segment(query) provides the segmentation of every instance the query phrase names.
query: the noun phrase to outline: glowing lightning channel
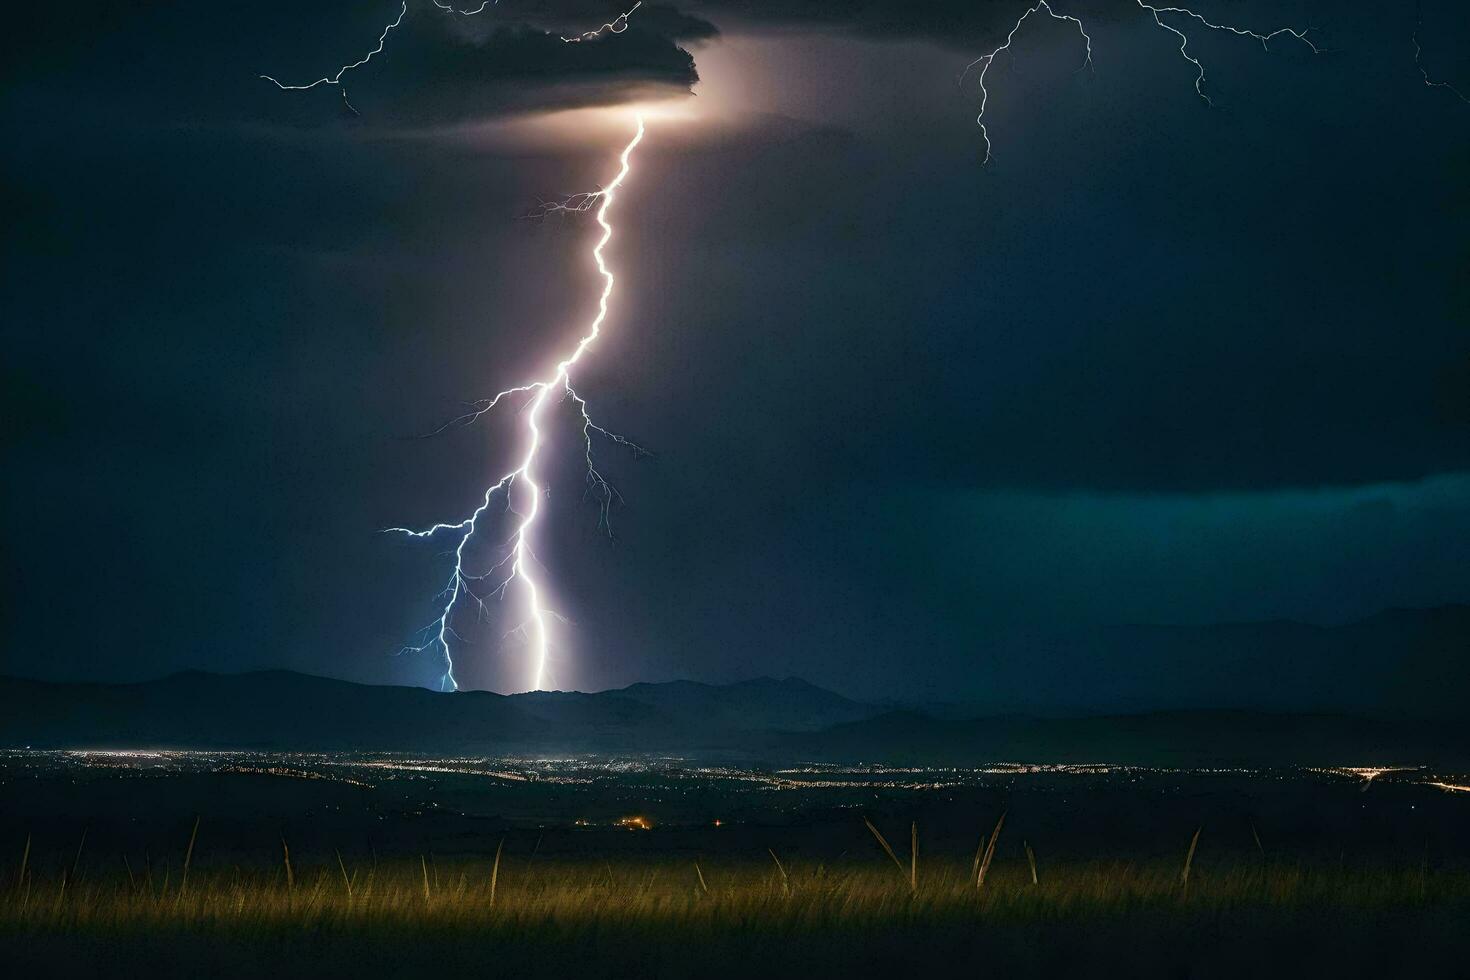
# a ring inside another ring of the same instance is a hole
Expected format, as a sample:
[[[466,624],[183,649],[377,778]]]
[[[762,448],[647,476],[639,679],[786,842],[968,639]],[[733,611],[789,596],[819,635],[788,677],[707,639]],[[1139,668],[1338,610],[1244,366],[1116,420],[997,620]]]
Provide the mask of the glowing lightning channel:
[[[480,14],[488,7],[497,3],[499,0],[485,0],[476,8],[472,10],[466,9],[457,9],[451,4],[441,2],[441,0],[433,0],[434,5],[444,12],[457,13],[463,16],[474,16]]]
[[[1031,15],[1043,10],[1053,19],[1074,23],[1086,44],[1086,57],[1082,68],[1092,66],[1092,53],[1091,40],[1080,19],[1069,15],[1058,15],[1045,0],[1039,0],[1036,4],[1025,11],[1012,27],[1003,44],[967,65],[960,79],[961,83],[971,70],[979,66],[979,82],[981,101],[976,121],[980,128],[985,144],[985,164],[992,158],[992,147],[984,117],[988,101],[988,90],[985,83],[985,78],[996,57],[1008,50],[1018,31]]]
[[[341,86],[341,78],[348,72],[366,65],[375,56],[383,52],[388,35],[401,24],[407,11],[407,0],[403,0],[400,12],[397,18],[386,26],[379,38],[376,46],[358,61],[341,66],[334,75],[323,77],[309,83],[296,85],[286,84],[269,75],[261,74],[259,78],[272,82],[281,90],[292,91],[303,91],[312,89],[320,85],[330,85]]]
[[[596,39],[605,33],[620,34],[627,30],[630,16],[642,5],[643,0],[638,0],[631,8],[617,17],[595,29],[576,36],[560,36],[561,41],[568,43],[576,43]]]
[[[1448,90],[1463,102],[1470,104],[1470,99],[1456,87],[1448,82],[1431,78],[1422,61],[1422,48],[1419,41],[1419,32],[1422,27],[1422,13],[1421,18],[1416,24],[1415,30],[1411,38],[1415,51],[1415,66],[1419,69],[1425,85],[1431,88],[1442,88]]]
[[[575,210],[590,210],[595,201],[597,222],[603,230],[591,253],[603,283],[596,314],[570,354],[558,363],[550,378],[506,389],[491,398],[475,403],[474,410],[445,425],[470,424],[508,398],[518,395],[529,396],[523,404],[529,441],[520,465],[486,489],[481,504],[466,518],[456,523],[439,523],[425,529],[388,528],[384,531],[425,539],[447,531],[460,532],[451,579],[440,595],[448,598],[437,620],[422,632],[433,636],[421,645],[406,647],[404,651],[423,652],[436,645],[442,650],[446,667],[440,688],[458,690],[449,638],[462,639],[454,630],[450,620],[462,598],[468,597],[483,614],[487,595],[503,595],[513,582],[520,581],[526,593],[529,613],[526,621],[512,632],[524,631],[533,647],[534,690],[543,688],[547,661],[547,617],[557,615],[541,603],[541,591],[534,574],[530,538],[539,515],[542,490],[533,471],[542,442],[541,413],[555,388],[575,403],[581,415],[589,486],[603,498],[603,516],[617,493],[593,467],[591,441],[594,432],[639,453],[637,445],[593,423],[584,400],[571,388],[570,371],[598,338],[608,313],[616,279],[605,261],[604,250],[614,234],[608,216],[617,192],[630,173],[632,154],[645,135],[644,119],[639,113],[635,133],[620,154],[617,174],[602,190],[575,196],[587,205]],[[465,571],[465,550],[476,530],[477,523],[500,494],[506,509],[520,519],[513,535],[504,545],[509,552],[487,572],[475,576]],[[519,480],[528,490],[529,506],[524,514],[510,510],[509,489]],[[490,590],[477,592],[475,584],[497,576],[509,564],[509,570]]]
[[[599,202],[602,192],[602,188],[592,191],[579,192],[554,200],[540,200],[535,208],[526,214],[525,218],[534,220],[544,218],[555,213],[584,213],[593,209]]]
[[[1182,57],[1197,69],[1195,88],[1197,93],[1207,104],[1214,106],[1213,102],[1203,89],[1206,73],[1204,65],[1188,52],[1189,37],[1181,30],[1161,20],[1160,14],[1176,14],[1197,20],[1207,28],[1254,39],[1260,42],[1263,50],[1269,51],[1269,41],[1284,34],[1295,38],[1305,44],[1315,54],[1322,53],[1306,35],[1306,31],[1289,28],[1280,28],[1267,34],[1262,34],[1246,29],[1214,23],[1189,8],[1179,7],[1154,7],[1140,0],[1135,0],[1136,5],[1150,13],[1156,25],[1176,35],[1180,40],[1179,51]]]
[[[1189,50],[1189,37],[1184,31],[1163,19],[1161,15],[1176,15],[1197,21],[1206,28],[1256,40],[1269,52],[1269,41],[1285,34],[1301,41],[1315,54],[1322,52],[1307,36],[1307,31],[1286,27],[1263,34],[1252,30],[1212,22],[1190,8],[1173,6],[1159,7],[1140,0],[1133,0],[1140,9],[1148,12],[1156,26],[1177,36],[1179,40],[1178,52],[1196,71],[1194,87],[1200,98],[1208,105],[1214,106],[1214,102],[1205,91],[1206,68]],[[985,145],[985,163],[991,159],[992,147],[984,117],[988,100],[985,76],[999,54],[1008,50],[1019,29],[1032,14],[1043,11],[1053,19],[1075,23],[1086,44],[1086,56],[1082,68],[1092,67],[1092,52],[1091,39],[1079,18],[1056,13],[1046,0],[1039,0],[1035,5],[1025,10],[1012,27],[1001,45],[971,62],[960,76],[962,82],[971,70],[979,66],[981,101],[977,119]]]
[[[262,74],[258,76],[285,91],[307,91],[322,85],[337,86],[341,92],[343,103],[354,115],[361,115],[348,98],[342,79],[349,72],[362,67],[384,51],[389,34],[401,25],[408,8],[407,0],[402,0],[399,16],[384,28],[375,47],[357,61],[341,66],[335,73],[304,84],[287,84],[270,75]],[[575,36],[559,36],[564,43],[576,43],[595,39],[607,34],[622,34],[628,29],[630,16],[641,7],[643,0],[638,0],[630,9],[597,28]],[[498,0],[484,0],[474,9],[456,7],[441,0],[432,0],[434,6],[443,12],[468,17],[478,15],[498,4]]]

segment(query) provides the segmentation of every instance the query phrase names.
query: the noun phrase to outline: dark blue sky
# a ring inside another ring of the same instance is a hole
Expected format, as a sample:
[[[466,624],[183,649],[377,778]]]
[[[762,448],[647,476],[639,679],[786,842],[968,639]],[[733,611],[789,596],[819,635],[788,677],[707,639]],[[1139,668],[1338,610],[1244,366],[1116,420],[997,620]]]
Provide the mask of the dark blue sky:
[[[1338,624],[1388,608],[1470,601],[1470,334],[1467,325],[1470,105],[1423,82],[1414,59],[1415,11],[1402,4],[1200,2],[1211,17],[1253,27],[1310,26],[1323,52],[1192,31],[1217,109],[1201,103],[1175,41],[1126,0],[1057,5],[1088,23],[1096,70],[1082,73],[1076,30],[1034,17],[989,75],[993,160],[984,167],[974,83],[956,84],[965,63],[996,45],[1024,3],[708,4],[678,12],[650,7],[620,36],[581,46],[549,43],[539,30],[603,21],[617,4],[502,3],[472,24],[415,2],[381,57],[350,77],[354,118],[334,90],[281,93],[256,75],[309,80],[369,49],[397,2],[347,4],[99,5],[30,11],[5,41],[3,96],[5,431],[3,671],[51,677],[129,679],[190,667],[229,671],[274,665],[359,679],[433,683],[433,658],[392,655],[428,620],[448,567],[436,548],[377,535],[376,528],[460,517],[516,451],[513,418],[414,440],[477,398],[528,377],[583,326],[595,303],[589,216],[517,221],[539,197],[589,188],[610,177],[630,126],[626,103],[696,93],[651,126],[615,215],[619,289],[605,339],[576,381],[601,422],[653,449],[651,460],[599,449],[623,498],[609,543],[582,493],[572,416],[556,416],[543,558],[561,626],[552,681],[585,689],[680,676],[712,680],[791,672],[854,694],[977,694],[978,677],[1023,677],[1028,665],[994,662],[1008,630],[1287,618]],[[1429,4],[1420,35],[1426,69],[1470,91],[1470,21],[1452,4]],[[496,622],[466,629],[462,676],[474,686],[513,688],[522,652]]]

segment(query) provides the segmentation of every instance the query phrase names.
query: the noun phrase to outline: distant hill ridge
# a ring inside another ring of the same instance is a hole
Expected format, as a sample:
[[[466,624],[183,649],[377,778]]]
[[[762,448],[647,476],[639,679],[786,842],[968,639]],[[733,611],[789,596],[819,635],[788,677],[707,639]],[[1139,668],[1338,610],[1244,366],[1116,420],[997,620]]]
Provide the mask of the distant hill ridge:
[[[473,691],[443,694],[419,688],[368,685],[276,669],[229,675],[190,670],[156,680],[127,684],[61,683],[0,677],[0,746],[74,747],[145,746],[504,752],[544,749],[614,752],[704,748],[763,743],[760,736],[776,732],[812,730],[879,715],[883,708],[863,705],[800,680],[763,678],[723,686],[680,681],[599,692],[533,692],[511,696]]]
[[[759,678],[725,685],[673,680],[599,692],[534,692],[510,696],[472,691],[448,695],[417,688],[366,685],[276,669],[227,676],[191,670],[153,681],[128,684],[62,683],[0,677],[0,747],[154,747],[390,751],[448,754],[661,753],[807,761],[890,761],[958,765],[995,761],[1299,762],[1349,765],[1470,758],[1460,714],[1470,678],[1470,606],[1394,611],[1339,628],[1267,622],[1213,627],[1124,627],[1077,636],[1053,634],[1001,655],[1026,657],[1025,692],[995,691],[984,704],[915,705],[862,703],[796,678]],[[1073,641],[1091,644],[1084,664],[1057,652]]]

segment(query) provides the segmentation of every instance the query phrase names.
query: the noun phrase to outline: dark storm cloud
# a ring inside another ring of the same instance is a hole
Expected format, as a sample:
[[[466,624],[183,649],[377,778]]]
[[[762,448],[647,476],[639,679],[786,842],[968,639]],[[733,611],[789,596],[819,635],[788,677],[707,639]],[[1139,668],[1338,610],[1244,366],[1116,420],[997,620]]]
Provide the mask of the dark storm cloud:
[[[920,37],[944,40],[961,33],[973,34],[991,29],[1007,17],[1011,23],[1027,5],[989,0],[962,3],[955,0],[786,0],[782,2],[761,2],[757,0],[712,0],[698,6],[716,17],[721,13],[734,16],[749,23],[779,25],[801,28],[844,31],[881,38],[903,39]]]
[[[512,3],[508,0],[501,9],[502,16],[521,20],[564,36],[577,36],[616,20],[620,14],[633,9],[635,0],[540,0],[534,2]],[[680,42],[696,42],[710,40],[720,35],[717,25],[704,18],[687,13],[675,6],[654,2],[642,2],[627,20],[628,29],[635,27]]]
[[[975,158],[974,103],[946,88],[943,68],[909,78],[925,52],[904,56],[905,71],[847,71],[822,48],[783,38],[795,78],[860,106],[933,106],[934,129],[854,116],[864,135],[843,148],[781,154],[779,186],[746,184],[709,206],[730,212],[702,217],[739,230],[748,249],[790,248],[774,265],[802,263],[804,290],[826,292],[825,309],[844,311],[829,332],[813,315],[801,320],[812,352],[801,364],[804,387],[778,391],[783,431],[802,430],[813,396],[859,424],[799,432],[828,467],[853,479],[885,479],[884,473],[944,486],[1187,492],[1359,484],[1417,479],[1470,469],[1464,380],[1470,360],[1462,228],[1470,212],[1460,105],[1423,88],[1412,61],[1413,12],[1366,6],[1337,23],[1350,60],[1274,43],[1270,52],[1230,36],[1199,39],[1221,111],[1202,103],[1172,37],[1143,22],[1092,24],[1097,73],[1074,74],[1080,44],[1065,32],[1029,32],[1018,40],[1017,68],[994,79],[989,118],[999,157],[982,169]],[[863,337],[862,353],[834,376],[826,364],[854,335]],[[1238,12],[1253,24],[1289,17],[1256,4]],[[893,147],[921,127],[932,141],[911,154]],[[843,56],[876,61],[890,49],[850,44]],[[733,213],[756,194],[769,205],[737,222]],[[834,186],[858,206],[827,210]],[[1438,31],[1436,50],[1456,51],[1453,32]],[[1359,164],[1369,151],[1383,168],[1370,177]],[[1321,22],[1321,6],[1296,12],[1302,23]],[[903,248],[872,249],[878,229]]]
[[[1035,0],[892,0],[779,0],[770,3],[759,0],[704,0],[692,6],[722,24],[726,18],[747,25],[844,33],[876,40],[926,40],[964,50],[1009,29]],[[1055,6],[1057,13],[1104,21],[1127,15],[1126,0],[1091,0],[1084,4],[1059,2]]]
[[[574,2],[492,6],[476,17],[447,13],[428,0],[412,0],[399,24],[367,62],[341,75],[341,86],[321,84],[308,91],[282,92],[259,76],[266,74],[288,85],[307,85],[369,55],[402,8],[395,2],[282,5],[237,4],[118,4],[85,2],[71,5],[31,5],[15,15],[5,40],[6,75],[44,97],[50,112],[77,118],[107,117],[113,126],[218,125],[231,119],[303,127],[352,116],[341,100],[345,90],[370,125],[422,125],[541,110],[613,103],[631,95],[686,95],[698,78],[692,56],[680,45],[711,39],[719,33],[713,24],[666,5],[645,4],[620,32],[573,44],[560,40],[618,18],[611,3]]]
[[[698,79],[693,57],[668,36],[651,29],[639,19],[620,34],[566,44],[558,34],[528,25],[496,25],[482,36],[471,33],[465,25],[449,19],[420,16],[401,35],[393,37],[392,55],[343,79],[354,103],[372,122],[412,126],[485,118],[521,112],[616,103],[634,95],[687,93]]]

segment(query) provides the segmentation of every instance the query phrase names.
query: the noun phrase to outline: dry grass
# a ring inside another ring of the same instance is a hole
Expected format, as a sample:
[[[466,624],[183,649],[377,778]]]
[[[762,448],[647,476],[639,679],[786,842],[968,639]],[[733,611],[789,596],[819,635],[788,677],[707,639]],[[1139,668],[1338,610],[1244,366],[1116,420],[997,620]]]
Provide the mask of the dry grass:
[[[65,874],[45,878],[31,871],[0,894],[0,929],[206,923],[213,927],[291,926],[376,920],[490,924],[534,920],[633,920],[703,922],[731,916],[801,921],[912,918],[936,915],[972,919],[1067,914],[1108,914],[1177,904],[1182,874],[1176,867],[1099,862],[1056,868],[1038,885],[1027,862],[990,869],[984,891],[977,895],[970,869],[953,862],[929,862],[923,878],[896,878],[880,866],[802,867],[771,854],[769,863],[653,860],[637,864],[500,857],[484,860],[438,861],[432,874],[426,858],[376,868],[352,869],[336,854],[331,864],[307,870],[284,864],[280,870],[194,869],[189,890],[125,876],[77,879]],[[1426,884],[1421,867],[1396,871],[1241,867],[1190,877],[1190,905],[1215,909],[1271,907],[1411,907],[1470,899],[1470,874],[1439,872]]]
[[[1425,880],[1422,868],[1382,871],[1242,865],[1191,869],[1188,904],[1180,903],[1180,867],[1103,862],[1053,867],[1038,885],[1028,860],[996,861],[979,892],[971,863],[930,858],[919,877],[916,861],[897,879],[881,860],[836,868],[786,860],[719,861],[664,858],[638,862],[564,861],[497,854],[492,858],[401,862],[357,867],[335,855],[319,867],[286,863],[269,870],[193,866],[188,891],[143,877],[45,877],[29,871],[0,894],[0,961],[40,962],[84,973],[121,955],[164,975],[197,970],[202,949],[230,951],[209,967],[218,975],[257,974],[289,947],[302,973],[344,975],[365,969],[376,975],[414,975],[425,966],[417,957],[493,957],[497,963],[576,970],[581,975],[727,975],[753,947],[775,943],[794,974],[862,970],[892,954],[913,969],[944,970],[955,956],[979,956],[1024,973],[1055,963],[1081,965],[1116,962],[1120,975],[1146,975],[1208,951],[1209,962],[1260,971],[1254,961],[1229,959],[1253,953],[1284,967],[1297,952],[1321,965],[1324,948],[1361,965],[1353,943],[1385,941],[1385,922],[1413,939],[1415,956],[1436,956],[1435,923],[1443,919],[1447,946],[1470,904],[1470,875],[1440,872]]]

